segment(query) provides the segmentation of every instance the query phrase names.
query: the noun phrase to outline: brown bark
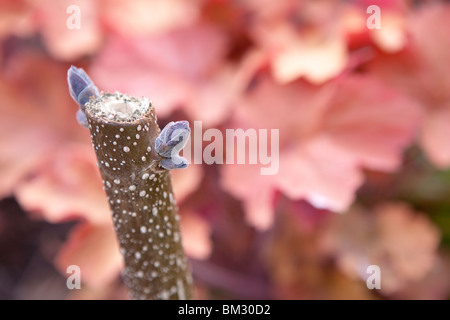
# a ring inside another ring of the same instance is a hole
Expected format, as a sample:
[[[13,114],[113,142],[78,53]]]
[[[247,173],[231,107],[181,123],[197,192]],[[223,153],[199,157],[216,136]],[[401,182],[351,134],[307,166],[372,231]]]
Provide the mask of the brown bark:
[[[160,132],[156,120],[155,111],[151,103],[142,115],[134,113],[128,118],[112,119],[111,114],[99,112],[98,108],[110,94],[104,94],[87,103],[85,112],[105,190],[107,194],[117,235],[125,262],[124,278],[132,299],[192,299],[192,281],[186,257],[182,245],[176,203],[173,193],[169,171],[159,167],[160,157],[154,149],[155,140]],[[122,107],[126,104],[126,100],[121,99]]]

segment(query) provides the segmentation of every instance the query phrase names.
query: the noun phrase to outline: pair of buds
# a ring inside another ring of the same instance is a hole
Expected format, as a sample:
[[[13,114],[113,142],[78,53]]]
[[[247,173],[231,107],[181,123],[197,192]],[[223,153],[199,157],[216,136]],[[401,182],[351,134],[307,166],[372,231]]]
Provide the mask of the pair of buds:
[[[186,121],[178,121],[167,124],[156,139],[154,147],[161,158],[160,166],[168,170],[184,168],[188,166],[187,160],[179,155],[180,150],[184,147],[190,135],[189,123]],[[71,97],[76,101],[80,108],[77,112],[77,120],[80,125],[87,128],[88,124],[85,112],[85,105],[91,97],[97,98],[100,94],[99,91],[92,81],[82,68],[78,68],[71,66],[68,71],[67,78]]]

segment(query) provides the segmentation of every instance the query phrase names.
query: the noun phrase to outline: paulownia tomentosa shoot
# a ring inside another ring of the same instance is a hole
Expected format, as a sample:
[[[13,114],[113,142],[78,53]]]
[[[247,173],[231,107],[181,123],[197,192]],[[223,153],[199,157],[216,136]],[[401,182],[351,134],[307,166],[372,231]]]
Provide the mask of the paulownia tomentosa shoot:
[[[183,148],[190,135],[190,129],[187,121],[171,122],[161,131],[158,125],[153,104],[146,98],[139,99],[120,93],[100,93],[83,69],[70,66],[67,77],[70,94],[80,107],[77,113],[77,119],[80,124],[90,130],[93,146],[112,214],[115,229],[125,263],[124,279],[132,299],[192,299],[192,279],[182,245],[176,203],[173,193],[169,170],[187,167],[188,162],[177,154]]]

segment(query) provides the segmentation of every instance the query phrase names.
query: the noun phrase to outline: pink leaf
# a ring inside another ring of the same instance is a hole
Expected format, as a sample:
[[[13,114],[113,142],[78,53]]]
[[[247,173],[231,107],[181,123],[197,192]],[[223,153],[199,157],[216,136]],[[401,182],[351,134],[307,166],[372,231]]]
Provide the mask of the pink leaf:
[[[82,282],[88,286],[94,288],[99,288],[111,282],[117,278],[123,266],[123,262],[122,257],[119,251],[119,247],[112,224],[99,225],[81,224],[73,229],[68,240],[60,250],[56,258],[55,263],[60,272],[66,275],[67,267],[73,265],[80,267]]]
[[[111,219],[105,193],[102,189],[102,181],[96,163],[95,154],[90,146],[80,146],[74,145],[66,148],[53,155],[54,157],[47,165],[42,167],[33,177],[20,183],[16,189],[16,195],[19,202],[25,210],[40,213],[48,222],[59,222],[75,218],[82,218],[95,224],[110,222]]]

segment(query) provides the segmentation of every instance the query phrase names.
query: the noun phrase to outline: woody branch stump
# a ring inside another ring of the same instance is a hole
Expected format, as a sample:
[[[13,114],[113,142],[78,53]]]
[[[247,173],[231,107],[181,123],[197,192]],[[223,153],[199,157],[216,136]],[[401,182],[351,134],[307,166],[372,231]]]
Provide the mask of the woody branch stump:
[[[125,263],[124,279],[132,299],[192,299],[192,280],[187,261],[182,245],[176,203],[173,193],[169,170],[187,167],[187,161],[177,154],[182,149],[191,133],[187,121],[171,122],[161,131],[157,123],[154,106],[147,98],[139,99],[118,93],[100,93],[83,70],[72,66],[67,73],[70,93],[80,106],[77,115],[78,122],[90,130],[93,145],[111,210],[115,229]]]

